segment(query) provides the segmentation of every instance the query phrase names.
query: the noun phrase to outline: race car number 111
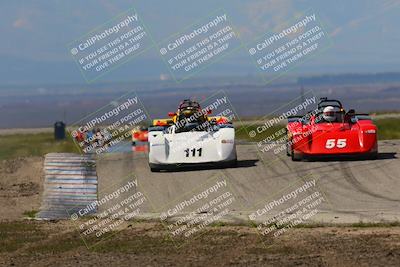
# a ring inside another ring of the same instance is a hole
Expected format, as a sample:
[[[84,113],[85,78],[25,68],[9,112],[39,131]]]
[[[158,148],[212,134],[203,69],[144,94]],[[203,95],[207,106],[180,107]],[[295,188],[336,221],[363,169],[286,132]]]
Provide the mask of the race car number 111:
[[[202,155],[202,148],[198,148],[198,149],[195,148],[191,149],[187,148],[186,150],[185,148],[186,157],[191,157],[189,156],[196,157],[196,155],[199,157],[203,156]]]

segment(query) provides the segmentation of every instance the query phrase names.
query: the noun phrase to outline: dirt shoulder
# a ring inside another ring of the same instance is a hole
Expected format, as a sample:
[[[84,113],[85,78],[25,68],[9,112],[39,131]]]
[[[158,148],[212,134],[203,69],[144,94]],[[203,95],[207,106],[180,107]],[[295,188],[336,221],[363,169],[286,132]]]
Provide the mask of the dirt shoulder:
[[[292,229],[283,235],[274,240],[272,244],[266,246],[260,239],[255,228],[240,226],[227,226],[209,227],[204,234],[197,238],[189,240],[183,246],[178,248],[166,238],[163,226],[157,223],[145,222],[133,222],[131,226],[95,246],[91,250],[87,249],[71,222],[67,221],[53,222],[31,222],[13,222],[0,224],[0,230],[2,237],[0,241],[0,265],[33,266],[140,266],[223,266],[231,265],[248,266],[364,266],[397,266],[400,261],[400,227],[383,228],[379,227],[365,228],[341,227],[331,227]]]
[[[21,219],[24,215],[24,213],[39,210],[43,188],[43,157],[24,157],[22,158],[18,158],[0,161],[0,221]]]

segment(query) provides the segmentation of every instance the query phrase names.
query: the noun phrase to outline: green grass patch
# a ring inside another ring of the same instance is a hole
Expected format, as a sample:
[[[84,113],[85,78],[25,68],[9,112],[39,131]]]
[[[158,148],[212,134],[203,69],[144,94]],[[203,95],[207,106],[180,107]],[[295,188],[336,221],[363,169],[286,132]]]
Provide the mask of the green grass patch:
[[[22,214],[26,217],[31,218],[35,218],[36,215],[38,211],[36,210],[32,210],[30,211],[26,211]]]
[[[164,236],[152,237],[144,235],[136,236],[131,236],[124,235],[124,230],[115,236],[109,239],[100,242],[92,247],[91,250],[97,252],[102,253],[117,252],[121,252],[142,253],[150,250],[151,249],[155,250],[159,250],[171,248],[172,249],[174,248],[174,244],[167,236],[163,237]]]
[[[378,128],[378,138],[381,140],[400,139],[400,118],[386,118],[382,119],[379,119],[374,121]]]
[[[256,137],[251,138],[248,133],[252,131],[257,132],[257,128],[263,125],[248,125],[247,127],[243,126],[236,129],[236,138],[242,140],[254,142],[258,142],[270,137],[271,141],[273,141],[283,137],[284,136],[281,131],[282,128],[285,128],[285,125],[279,125],[270,127],[264,131],[260,134],[256,134]],[[378,136],[379,140],[385,140],[400,139],[400,118],[383,118],[374,120],[374,122],[378,128]]]
[[[43,239],[44,235],[40,228],[40,225],[34,222],[30,223],[25,221],[18,221],[14,222],[4,222],[0,223],[0,252],[12,252],[17,250],[27,244],[32,243],[39,241]]]
[[[86,250],[85,244],[80,236],[78,231],[74,231],[56,234],[55,229],[53,229],[49,223],[33,221],[15,221],[13,222],[0,222],[0,253],[14,252],[22,248],[23,253],[32,255],[43,254],[47,254],[51,255],[64,252]],[[165,230],[160,226],[161,235],[148,235],[143,229],[137,232],[127,229],[121,231],[107,239],[97,238],[94,237],[86,240],[89,246],[91,251],[99,253],[146,253],[150,250],[159,251],[175,251],[175,245],[183,244],[188,239],[174,239],[176,243],[172,242],[168,235],[164,235]],[[359,222],[352,224],[303,224],[297,225],[293,228],[311,228],[334,227],[354,229],[361,228],[376,228],[399,227],[400,222],[387,222],[375,223]],[[216,226],[212,224],[204,234],[200,240],[208,240],[210,246],[219,245],[221,241],[225,237],[231,237],[235,240],[248,233],[239,233],[234,230],[214,231],[211,228]],[[218,226],[222,228],[232,225],[227,223]],[[232,226],[240,226],[237,223]],[[243,227],[249,227],[249,225],[243,225]]]
[[[349,225],[350,227],[361,228],[381,227],[396,227],[400,226],[400,222],[382,222],[378,223],[366,222],[359,221],[361,222],[351,224]]]
[[[69,232],[65,234],[57,236],[56,238],[48,239],[43,240],[43,242],[38,242],[29,247],[28,251],[26,252],[34,254],[41,253],[48,254],[57,253],[61,253],[77,249],[78,248],[86,249],[85,245],[78,232],[74,231],[75,232]]]
[[[67,135],[67,139],[60,141],[54,139],[54,133],[40,133],[38,134],[27,134],[5,135],[0,136],[0,160],[10,159],[18,157],[38,156],[42,156],[48,153],[55,152],[72,152],[79,153],[79,151],[72,139],[71,136]]]
[[[210,224],[210,227],[222,227],[227,225],[227,223],[219,221],[215,222],[214,222]]]
[[[243,126],[235,129],[235,136],[237,139],[246,140],[254,142],[258,142],[263,140],[269,137],[271,141],[280,139],[281,138],[285,136],[285,134],[284,130],[286,126],[282,124],[283,125],[277,125],[270,127],[266,129],[261,133],[257,133],[257,127],[263,126],[261,125],[253,125]],[[249,134],[251,131],[255,131],[256,135],[254,137],[250,137]]]

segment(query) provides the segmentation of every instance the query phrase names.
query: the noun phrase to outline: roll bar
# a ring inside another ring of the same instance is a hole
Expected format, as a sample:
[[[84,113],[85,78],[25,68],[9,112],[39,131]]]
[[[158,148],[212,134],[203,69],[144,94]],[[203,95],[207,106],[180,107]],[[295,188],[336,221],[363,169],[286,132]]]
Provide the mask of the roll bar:
[[[321,98],[320,99],[320,100],[318,104],[318,108],[329,106],[334,106],[338,107],[342,109],[343,108],[342,104],[339,100],[331,99],[326,98],[328,97],[323,97]],[[324,103],[331,103],[329,104],[325,104],[324,106]]]

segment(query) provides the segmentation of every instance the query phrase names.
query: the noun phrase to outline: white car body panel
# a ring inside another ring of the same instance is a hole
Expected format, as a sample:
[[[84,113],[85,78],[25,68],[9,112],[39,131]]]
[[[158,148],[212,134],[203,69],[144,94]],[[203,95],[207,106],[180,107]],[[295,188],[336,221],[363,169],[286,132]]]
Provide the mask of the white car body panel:
[[[149,146],[149,163],[159,165],[183,164],[222,162],[236,161],[235,129],[231,126],[222,127],[215,131],[205,132],[207,131],[193,131],[177,133],[174,132],[175,126],[171,126],[168,130],[150,130],[148,138]]]

